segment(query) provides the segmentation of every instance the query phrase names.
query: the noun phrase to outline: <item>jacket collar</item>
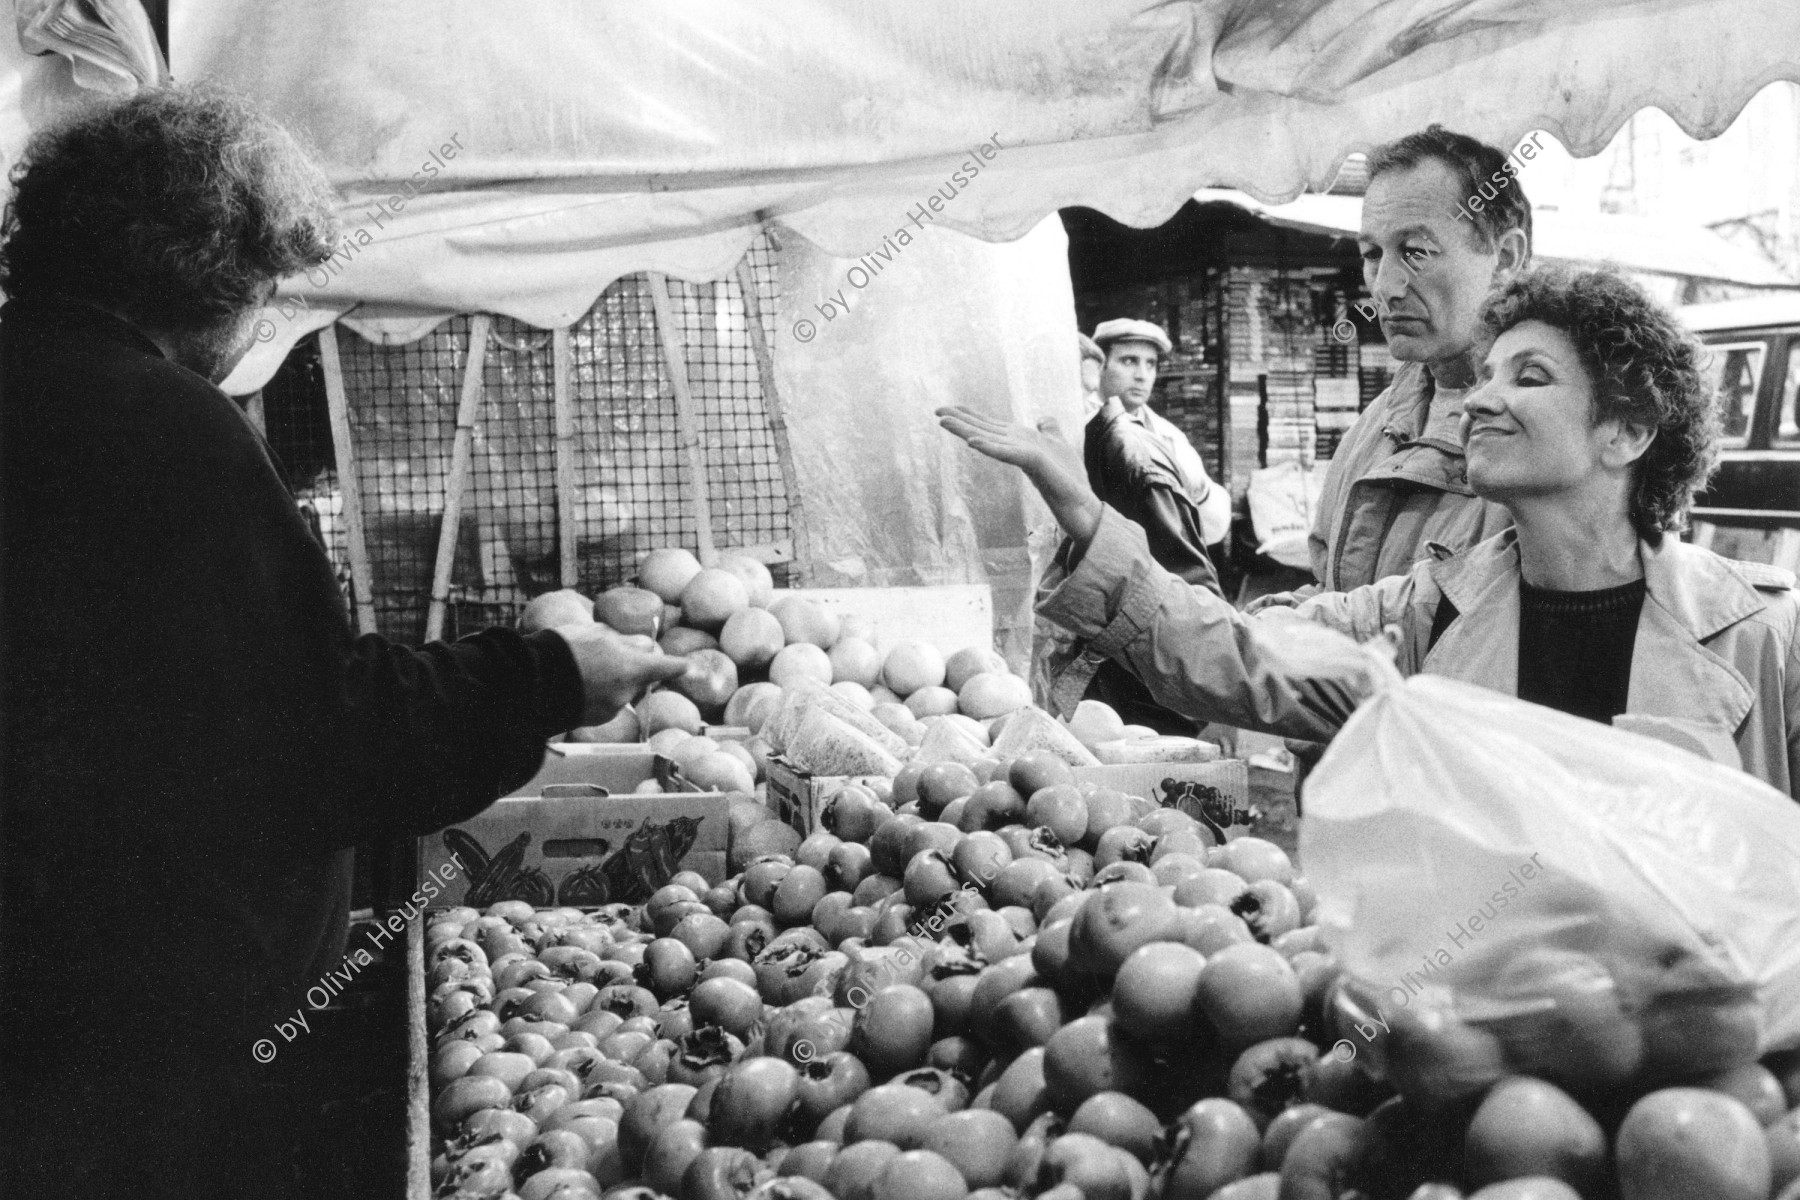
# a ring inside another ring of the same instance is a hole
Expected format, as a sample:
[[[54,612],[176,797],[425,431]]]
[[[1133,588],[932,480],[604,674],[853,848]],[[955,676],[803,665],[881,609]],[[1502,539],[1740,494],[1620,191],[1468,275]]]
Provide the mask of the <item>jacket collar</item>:
[[[87,301],[62,295],[24,298],[9,298],[0,310],[0,321],[44,324],[68,331],[90,334],[162,358],[167,358],[157,344],[135,326]]]
[[[1640,542],[1650,598],[1654,598],[1682,628],[1687,630],[1698,640],[1704,640],[1766,607],[1765,597],[1724,558],[1666,535],[1656,544]]]
[[[1435,394],[1435,386],[1430,374],[1423,363],[1411,362],[1402,365],[1390,384],[1384,432],[1399,445],[1418,440],[1426,427],[1430,404]]]
[[[1724,559],[1669,536],[1655,544],[1639,541],[1647,587],[1634,646],[1629,693],[1630,712],[1697,723],[1730,733],[1739,727],[1755,702],[1755,692],[1741,672],[1704,642],[1766,606],[1763,596]],[[1441,592],[1463,617],[1450,625],[1425,658],[1433,671],[1516,695],[1519,634],[1519,572],[1516,530],[1510,529],[1456,555],[1432,564],[1428,569]]]
[[[1703,641],[1766,607],[1762,595],[1723,558],[1667,535],[1656,543],[1640,540],[1640,553],[1645,572],[1647,598],[1669,613],[1671,620],[1696,642]],[[1516,528],[1507,530],[1429,568],[1443,595],[1463,614],[1498,598],[1494,590],[1506,584],[1511,598],[1517,598],[1519,569]]]

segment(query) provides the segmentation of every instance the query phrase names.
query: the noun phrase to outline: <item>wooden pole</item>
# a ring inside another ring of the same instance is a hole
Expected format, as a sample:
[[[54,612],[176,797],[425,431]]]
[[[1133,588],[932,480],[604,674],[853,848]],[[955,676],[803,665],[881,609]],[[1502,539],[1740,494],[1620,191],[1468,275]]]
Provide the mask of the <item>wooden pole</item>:
[[[792,561],[790,586],[803,586],[809,566],[803,505],[791,448],[785,410],[776,382],[771,353],[763,323],[760,294],[748,254],[737,263],[736,276],[745,309],[749,339],[756,360],[767,419],[781,471],[788,502]]]
[[[479,415],[485,353],[491,322],[489,314],[479,313],[472,319],[453,448],[452,463],[448,479],[426,630],[426,641],[440,640],[442,634],[464,498],[471,470],[473,430]]]
[[[699,560],[710,567],[716,560],[711,524],[709,492],[699,426],[686,369],[685,348],[674,316],[665,275],[651,271],[648,277],[660,342],[676,404],[682,447],[687,466],[690,507],[697,534]]]
[[[335,323],[320,329],[318,336],[343,512],[351,575],[351,590],[358,632],[373,633],[377,627],[373,597],[372,574],[365,536],[364,512],[347,408],[347,396],[343,380],[336,327]]]
[[[570,328],[555,328],[552,335],[555,475],[557,498],[559,566],[560,583],[563,588],[575,588],[579,578],[579,566],[576,539],[575,505],[576,467],[574,459],[574,436],[570,378],[571,357]]]
[[[405,1015],[409,1048],[406,1082],[407,1092],[407,1174],[406,1195],[409,1200],[424,1200],[432,1194],[430,1121],[429,1052],[426,1043],[427,1014],[425,990],[424,937],[424,914],[420,913],[406,925],[406,994]]]

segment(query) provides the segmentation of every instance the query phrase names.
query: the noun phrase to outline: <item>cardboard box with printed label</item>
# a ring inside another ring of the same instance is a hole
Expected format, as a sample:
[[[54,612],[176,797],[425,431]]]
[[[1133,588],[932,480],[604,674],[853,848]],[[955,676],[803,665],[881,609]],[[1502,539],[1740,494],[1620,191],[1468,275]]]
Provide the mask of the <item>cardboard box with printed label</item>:
[[[582,782],[546,784],[539,795],[505,797],[474,817],[419,840],[421,877],[457,857],[462,869],[438,903],[481,908],[500,900],[519,899],[540,906],[593,906],[612,903],[641,903],[679,871],[692,870],[714,885],[725,878],[729,834],[728,801],[721,793],[610,794],[602,784]],[[640,757],[653,759],[651,776],[672,784],[667,759],[656,759],[645,749]],[[615,766],[623,778],[637,772],[643,764],[621,755]]]
[[[1256,831],[1256,815],[1249,804],[1249,779],[1247,763],[1239,759],[1220,759],[1197,763],[1147,763],[1113,764],[1072,768],[1078,784],[1098,784],[1180,809],[1207,824],[1233,831],[1233,835]]]
[[[779,756],[773,756],[767,760],[766,772],[767,792],[766,805],[775,816],[806,837],[820,828],[820,815],[828,802],[853,776],[816,776],[797,768]]]

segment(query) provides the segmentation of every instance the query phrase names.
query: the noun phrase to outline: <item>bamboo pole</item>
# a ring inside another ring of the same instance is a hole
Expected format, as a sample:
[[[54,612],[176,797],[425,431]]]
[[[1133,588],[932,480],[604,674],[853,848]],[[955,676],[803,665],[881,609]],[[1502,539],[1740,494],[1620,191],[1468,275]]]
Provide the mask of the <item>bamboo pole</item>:
[[[570,379],[571,357],[571,330],[561,327],[553,329],[553,388],[556,492],[557,496],[559,571],[562,588],[575,588],[579,577],[578,551],[576,543],[574,433]]]
[[[698,558],[704,565],[711,566],[717,558],[712,533],[708,484],[698,422],[686,367],[685,348],[674,316],[665,275],[651,271],[648,276],[658,333],[670,381],[675,397],[682,447],[690,480],[689,501],[698,541]]]
[[[442,634],[464,498],[471,472],[473,430],[479,415],[485,354],[491,322],[489,314],[479,313],[472,319],[454,441],[451,469],[447,483],[426,631],[426,641],[440,640]]]
[[[747,253],[737,264],[736,275],[746,314],[748,334],[757,365],[767,419],[781,471],[788,502],[792,564],[790,586],[803,586],[810,563],[803,506],[791,449],[785,410],[776,382],[771,353],[762,319],[761,299]]]
[[[364,512],[347,408],[347,401],[337,339],[337,327],[334,323],[319,330],[318,337],[342,504],[351,574],[351,590],[358,632],[369,633],[376,632],[376,618],[373,600],[372,572],[365,537]]]

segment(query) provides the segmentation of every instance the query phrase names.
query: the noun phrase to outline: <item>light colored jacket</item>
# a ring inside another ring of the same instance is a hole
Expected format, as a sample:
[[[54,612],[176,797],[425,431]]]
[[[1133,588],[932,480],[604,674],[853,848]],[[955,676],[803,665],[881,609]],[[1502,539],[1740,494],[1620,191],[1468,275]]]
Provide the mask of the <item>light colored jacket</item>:
[[[1039,611],[1082,640],[1081,658],[1116,656],[1141,677],[1161,703],[1189,715],[1296,738],[1327,740],[1374,687],[1366,655],[1341,637],[1317,636],[1316,625],[1362,641],[1398,625],[1400,672],[1444,675],[1516,696],[1521,575],[1515,534],[1511,529],[1458,554],[1426,560],[1409,572],[1348,593],[1325,593],[1292,608],[1245,615],[1211,593],[1188,586],[1155,566],[1137,529],[1109,510],[1078,566]],[[1647,587],[1633,652],[1626,712],[1709,734],[1707,741],[1734,746],[1742,768],[1792,796],[1800,771],[1800,597],[1790,573],[1758,564],[1736,563],[1670,537],[1640,546]],[[1429,645],[1438,605],[1446,599],[1460,615]]]
[[[1436,545],[1456,553],[1512,525],[1505,509],[1475,497],[1468,483],[1462,446],[1424,435],[1435,389],[1424,365],[1409,362],[1347,431],[1330,462],[1309,542],[1312,569],[1321,591],[1349,591],[1386,577],[1405,574]]]
[[[1167,452],[1177,475],[1199,511],[1204,542],[1209,546],[1221,541],[1229,534],[1232,513],[1230,493],[1212,481],[1198,452],[1181,429],[1146,405],[1127,418],[1135,418],[1157,438]]]

